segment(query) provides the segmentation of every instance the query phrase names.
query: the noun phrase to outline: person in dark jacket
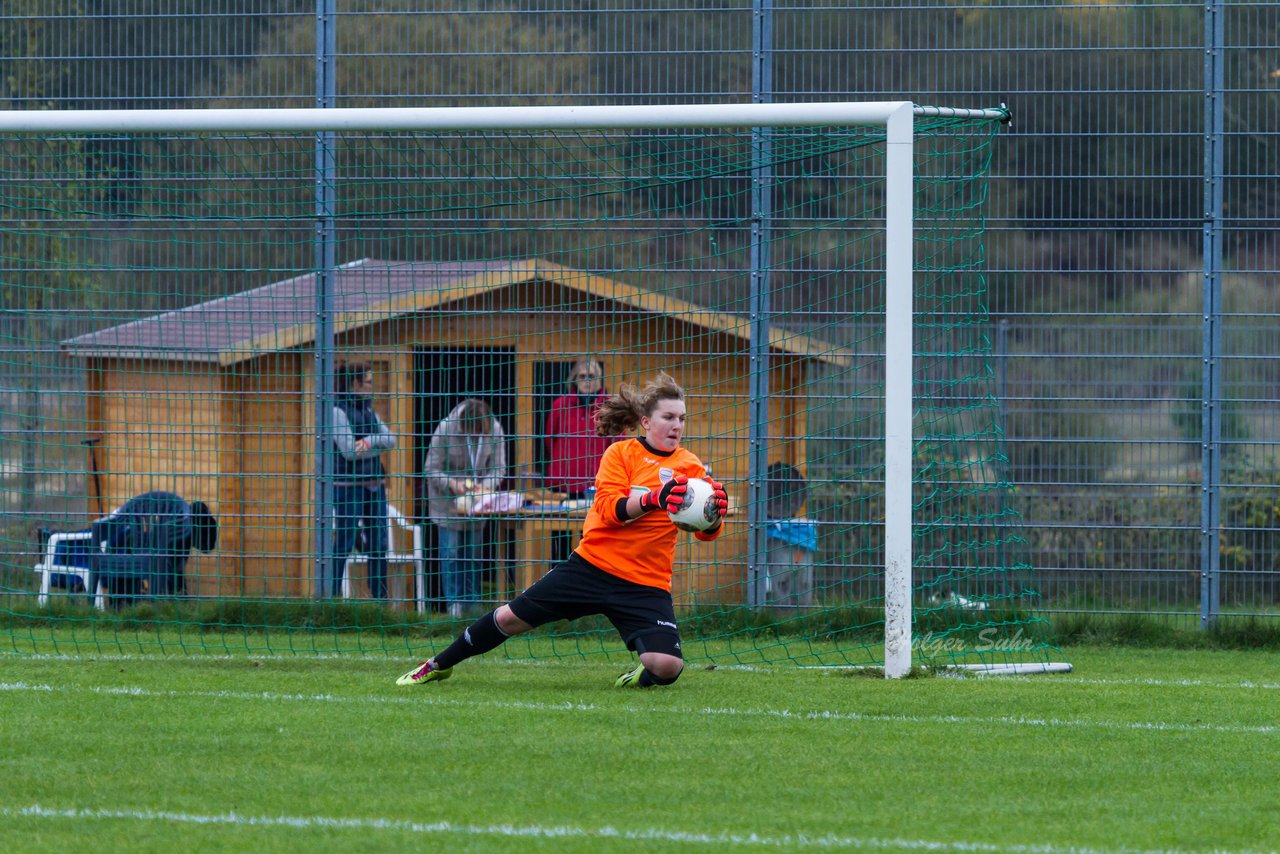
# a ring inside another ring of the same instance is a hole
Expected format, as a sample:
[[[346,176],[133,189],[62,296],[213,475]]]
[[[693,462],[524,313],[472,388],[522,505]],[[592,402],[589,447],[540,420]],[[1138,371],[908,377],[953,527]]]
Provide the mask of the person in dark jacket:
[[[151,598],[186,594],[185,567],[192,548],[208,553],[216,547],[218,532],[217,520],[206,503],[199,500],[189,502],[174,492],[156,490],[134,496],[110,514],[94,521],[88,531],[93,539],[89,563],[93,574],[88,589],[92,593],[102,581],[116,608],[131,604],[145,591]]]
[[[344,564],[356,545],[357,535],[363,533],[368,564],[368,579],[371,597],[382,599],[387,597],[386,573],[387,521],[386,470],[381,459],[381,453],[396,447],[396,438],[372,406],[373,374],[367,363],[353,363],[340,366],[335,376],[336,403],[333,414],[335,534],[333,564],[328,595],[339,596]]]

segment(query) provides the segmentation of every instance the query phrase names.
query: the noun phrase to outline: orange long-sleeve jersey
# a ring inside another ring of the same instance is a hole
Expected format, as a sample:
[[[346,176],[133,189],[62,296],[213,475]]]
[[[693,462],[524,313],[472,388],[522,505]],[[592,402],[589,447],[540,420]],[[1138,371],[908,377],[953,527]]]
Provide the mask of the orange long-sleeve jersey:
[[[597,492],[586,519],[581,541],[575,550],[589,563],[611,574],[638,584],[670,590],[677,530],[666,512],[652,511],[625,522],[617,513],[619,500],[634,494],[660,490],[665,482],[675,476],[704,477],[707,469],[696,455],[681,447],[670,453],[657,452],[637,438],[610,445],[602,457],[595,480]],[[712,532],[694,534],[699,540],[712,540],[720,534],[721,527]]]

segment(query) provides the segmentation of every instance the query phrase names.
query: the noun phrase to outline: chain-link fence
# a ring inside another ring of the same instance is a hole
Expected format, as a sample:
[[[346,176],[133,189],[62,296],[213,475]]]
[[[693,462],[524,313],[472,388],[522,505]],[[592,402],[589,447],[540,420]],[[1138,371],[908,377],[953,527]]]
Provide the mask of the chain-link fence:
[[[1049,611],[1138,611],[1204,619],[1280,613],[1280,423],[1280,335],[1276,333],[1280,138],[1280,5],[1268,3],[804,3],[727,0],[705,2],[430,4],[333,0],[228,0],[210,5],[168,0],[15,0],[0,11],[0,106],[11,109],[328,106],[437,106],[911,99],[922,104],[1011,107],[1015,121],[996,144],[986,211],[989,360],[1001,407],[1010,502],[1021,514],[1022,549]],[[93,444],[82,432],[84,376],[57,345],[97,326],[91,309],[69,310],[39,295],[69,288],[114,290],[141,262],[125,256],[92,270],[71,255],[54,264],[57,288],[42,291],[32,271],[2,260],[0,469],[6,542],[19,542],[34,526],[77,521],[92,512]],[[142,317],[243,289],[236,281],[174,286],[153,270],[157,282],[136,305],[111,304]],[[66,431],[66,459],[33,458],[27,438],[34,431]],[[29,212],[9,212],[4,259],[20,258]],[[131,151],[104,144],[91,157],[115,175],[129,176]],[[129,210],[126,179],[113,203],[123,221]],[[299,267],[309,260],[308,234],[296,245]],[[28,557],[11,553],[5,564],[20,568]],[[256,264],[248,248],[238,266]]]

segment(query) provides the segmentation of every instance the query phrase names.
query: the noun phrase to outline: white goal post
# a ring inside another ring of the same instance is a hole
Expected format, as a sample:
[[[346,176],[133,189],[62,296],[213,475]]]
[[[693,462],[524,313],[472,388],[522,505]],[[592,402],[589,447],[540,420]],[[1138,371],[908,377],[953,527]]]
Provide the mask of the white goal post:
[[[885,259],[885,501],[884,539],[885,607],[884,672],[888,678],[903,678],[912,667],[912,648],[913,260],[913,138],[915,117],[959,117],[994,120],[1008,118],[1003,110],[919,107],[908,101],[763,104],[437,108],[236,109],[0,111],[0,133],[293,132],[627,129],[882,126],[886,128]]]

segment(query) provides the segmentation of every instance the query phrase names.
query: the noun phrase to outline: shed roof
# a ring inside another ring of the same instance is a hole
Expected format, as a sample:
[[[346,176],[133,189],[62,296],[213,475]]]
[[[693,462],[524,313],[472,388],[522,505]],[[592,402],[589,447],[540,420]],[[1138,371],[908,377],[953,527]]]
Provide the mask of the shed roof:
[[[332,278],[333,326],[336,334],[510,286],[537,281],[546,281],[643,311],[667,315],[709,330],[750,341],[749,323],[742,316],[712,310],[672,296],[585,271],[533,258],[501,261],[423,262],[363,259],[340,266]],[[64,350],[74,357],[139,358],[232,365],[261,355],[311,344],[316,334],[315,301],[318,276],[310,272],[251,290],[100,330],[60,342]],[[812,337],[776,328],[770,330],[771,347],[778,351],[829,362],[847,363],[848,355]]]

